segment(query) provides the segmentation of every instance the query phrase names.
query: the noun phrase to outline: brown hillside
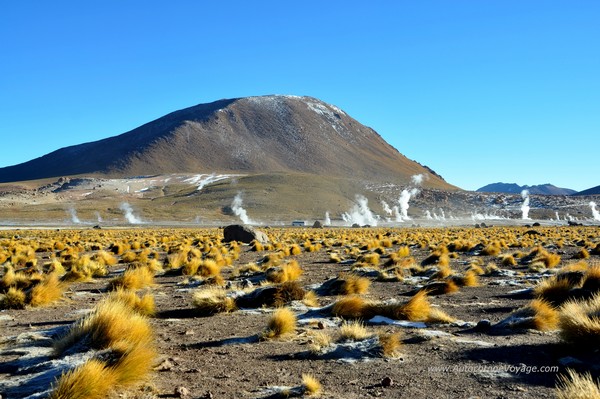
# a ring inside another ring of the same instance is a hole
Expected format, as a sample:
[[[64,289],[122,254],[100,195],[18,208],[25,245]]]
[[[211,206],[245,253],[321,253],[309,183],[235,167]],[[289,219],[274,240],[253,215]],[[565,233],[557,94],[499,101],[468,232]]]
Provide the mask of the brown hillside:
[[[357,178],[406,184],[412,175],[426,173],[430,178],[423,183],[431,188],[456,189],[423,166],[406,158],[386,142],[373,130],[361,124],[336,107],[310,97],[282,96],[263,96],[218,101],[177,111],[121,135],[94,142],[64,148],[25,163],[0,169],[0,182],[10,182],[63,176],[89,174],[116,177],[172,173],[226,172],[249,173],[297,172],[326,176]]]

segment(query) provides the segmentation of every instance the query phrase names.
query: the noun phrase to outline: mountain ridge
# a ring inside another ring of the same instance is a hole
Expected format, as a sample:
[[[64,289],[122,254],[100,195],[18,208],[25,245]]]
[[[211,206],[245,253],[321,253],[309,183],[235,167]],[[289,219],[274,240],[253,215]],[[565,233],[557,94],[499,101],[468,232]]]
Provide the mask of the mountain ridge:
[[[549,183],[529,186],[527,185],[521,186],[515,183],[507,183],[499,182],[486,185],[476,190],[478,192],[489,192],[502,193],[517,194],[525,190],[529,191],[530,194],[539,195],[571,195],[577,192],[575,190],[557,187]]]
[[[361,124],[337,107],[311,97],[270,95],[219,100],[211,103],[197,105],[172,112],[127,132],[95,141],[62,148],[40,157],[21,164],[0,168],[0,182],[10,182],[86,174],[116,177],[172,173],[222,172],[233,173],[294,172],[382,181],[391,180],[400,184],[409,184],[411,175],[428,174],[425,186],[453,190],[458,189],[447,183],[436,173],[416,162],[408,159],[386,141],[374,130]]]

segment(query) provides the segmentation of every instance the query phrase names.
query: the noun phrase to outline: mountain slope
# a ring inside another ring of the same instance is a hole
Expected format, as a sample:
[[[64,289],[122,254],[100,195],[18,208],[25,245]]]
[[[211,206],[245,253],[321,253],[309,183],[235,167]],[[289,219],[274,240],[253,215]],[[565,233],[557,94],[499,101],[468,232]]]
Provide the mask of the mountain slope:
[[[98,141],[64,148],[25,163],[0,169],[0,183],[64,176],[87,174],[112,177],[173,173],[197,173],[202,172],[241,173],[299,172],[325,176],[348,177],[380,181],[390,180],[402,184],[410,183],[410,176],[417,174],[428,174],[430,178],[424,182],[426,186],[447,189],[456,189],[425,167],[408,159],[387,143],[373,130],[361,124],[336,107],[310,97],[284,96],[261,96],[218,101],[177,111],[123,134]]]
[[[476,190],[478,192],[508,193],[512,194],[516,194],[520,193],[524,190],[528,190],[530,194],[539,195],[570,195],[576,192],[575,190],[557,187],[551,184],[547,184],[528,186],[529,185],[520,186],[514,183],[500,183],[489,184]]]
[[[600,195],[600,186],[598,186],[578,192],[572,195]]]

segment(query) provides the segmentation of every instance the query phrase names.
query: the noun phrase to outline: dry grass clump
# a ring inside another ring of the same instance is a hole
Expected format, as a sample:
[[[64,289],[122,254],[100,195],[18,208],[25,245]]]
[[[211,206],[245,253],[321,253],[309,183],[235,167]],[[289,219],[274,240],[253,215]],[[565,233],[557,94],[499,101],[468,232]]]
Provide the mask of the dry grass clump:
[[[286,263],[278,267],[271,268],[266,271],[266,276],[267,280],[276,283],[281,283],[295,281],[299,279],[303,272],[300,266],[296,260],[291,260]]]
[[[118,300],[109,299],[101,302],[92,313],[72,326],[68,333],[54,342],[55,351],[60,354],[81,340],[85,338],[91,347],[97,349],[105,349],[121,341],[127,341],[134,345],[152,345],[152,331],[147,319],[143,316],[136,313],[126,304]]]
[[[577,301],[571,300],[565,303],[560,310],[559,325],[561,338],[568,343],[592,350],[600,348],[600,294],[596,294],[590,299],[586,301]]]
[[[379,334],[378,339],[380,347],[380,352],[382,356],[392,358],[397,356],[402,345],[400,333],[396,332],[397,333],[385,334],[386,333]]]
[[[102,355],[92,359],[75,369],[63,374],[55,384],[49,398],[99,398],[106,397],[107,392],[115,385],[128,385],[136,382],[145,377],[150,370],[156,355],[154,347],[152,330],[146,318],[134,312],[128,305],[112,297],[101,302],[96,308],[94,312],[72,326],[67,334],[55,341],[54,346],[57,353],[61,354],[78,343],[84,342],[93,348],[103,350]]]
[[[262,335],[262,339],[269,339],[278,338],[292,333],[296,330],[297,322],[296,316],[292,310],[288,308],[281,308],[276,310],[270,318],[268,322],[267,330]]]
[[[538,248],[531,253],[533,254],[537,251],[536,255],[533,259],[533,263],[538,262],[542,262],[546,268],[553,268],[559,265],[561,261],[561,256],[557,254],[551,253],[542,248]]]
[[[560,375],[557,385],[556,395],[557,399],[595,399],[600,398],[600,385],[598,381],[593,379],[589,373],[579,374],[571,369],[567,369],[567,376],[563,375]]]
[[[540,299],[533,300],[526,306],[513,312],[509,317],[502,322],[499,323],[499,326],[506,327],[513,329],[532,329],[542,331],[549,331],[557,329],[559,320],[559,313],[552,305],[545,301]]]
[[[346,341],[350,340],[357,341],[363,340],[373,335],[366,327],[362,322],[355,320],[351,321],[344,321],[340,327],[339,334],[339,341]]]
[[[336,252],[331,252],[329,255],[329,262],[332,263],[339,263],[343,261],[343,260],[342,256],[338,253]]]
[[[119,288],[127,290],[138,290],[150,286],[154,284],[154,274],[146,267],[138,267],[140,268],[129,269],[124,272],[123,275],[117,277],[110,281],[109,286],[109,290],[115,290]]]
[[[459,286],[455,283],[453,279],[449,279],[442,282],[433,282],[425,285],[418,290],[424,292],[428,295],[438,295],[449,294],[454,293],[459,291]]]
[[[150,293],[146,293],[140,297],[136,293],[135,291],[129,290],[124,290],[121,288],[116,289],[118,290],[112,292],[108,295],[107,300],[119,301],[125,304],[138,313],[147,316],[153,316],[156,312],[154,297]]]
[[[302,382],[303,394],[307,396],[318,396],[322,391],[322,385],[313,375],[309,374],[302,374]]]
[[[508,254],[510,255],[505,255],[501,257],[501,265],[506,266],[516,266],[517,264],[517,262],[513,255],[512,255]]]
[[[588,252],[586,248],[583,248],[577,252],[573,255],[573,259],[586,259],[590,257],[590,253]]]
[[[234,298],[227,296],[227,291],[222,288],[213,286],[196,291],[193,296],[193,304],[201,315],[212,315],[218,313],[230,312],[237,309],[236,302]]]
[[[376,315],[380,315],[398,320],[421,321],[426,321],[431,311],[431,306],[424,291],[419,291],[408,301],[404,303],[381,303],[368,301],[356,296],[343,297],[333,304],[331,311],[335,316],[351,319],[360,319],[367,320]]]
[[[568,279],[561,279],[554,276],[543,280],[534,287],[533,292],[535,297],[546,301],[556,306],[558,306],[568,299],[570,293],[573,286],[572,282]]]
[[[23,309],[26,304],[26,294],[20,289],[14,287],[10,287],[0,300],[0,309]]]
[[[109,390],[117,382],[114,374],[101,360],[91,359],[80,366],[63,374],[55,384],[52,392],[48,399],[93,399],[106,397]]]
[[[379,264],[380,260],[380,254],[375,252],[371,253],[369,253],[365,254],[360,257],[359,261],[364,263],[377,266]]]
[[[453,276],[452,279],[458,286],[463,287],[474,287],[479,286],[479,281],[477,273],[471,270],[464,272],[464,275],[460,276]]]
[[[352,274],[343,274],[337,278],[334,285],[336,289],[334,289],[334,294],[348,295],[357,294],[365,294],[367,293],[371,283],[369,279],[364,277],[359,276]]]
[[[56,274],[53,273],[48,275],[38,284],[33,287],[28,294],[28,301],[29,305],[36,307],[49,304],[61,298],[66,288],[65,284],[61,282]]]

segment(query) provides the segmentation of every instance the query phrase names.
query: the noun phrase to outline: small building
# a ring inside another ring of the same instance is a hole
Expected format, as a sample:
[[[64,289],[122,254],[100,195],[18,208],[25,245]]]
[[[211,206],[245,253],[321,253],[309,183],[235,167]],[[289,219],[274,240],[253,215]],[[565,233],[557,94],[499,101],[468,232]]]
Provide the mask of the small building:
[[[300,220],[296,220],[292,222],[292,226],[298,227],[302,227],[305,226],[305,222]]]

